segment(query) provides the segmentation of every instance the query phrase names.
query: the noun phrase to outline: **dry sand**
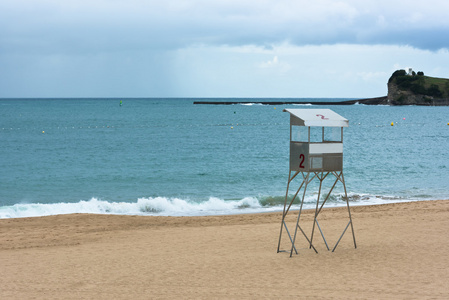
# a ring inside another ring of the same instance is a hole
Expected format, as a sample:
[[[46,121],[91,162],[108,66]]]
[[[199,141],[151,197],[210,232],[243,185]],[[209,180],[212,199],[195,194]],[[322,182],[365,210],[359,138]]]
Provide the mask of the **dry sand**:
[[[327,251],[321,236],[315,236],[314,243],[319,253],[309,249],[304,237],[298,235],[297,246],[299,253],[290,258],[288,253],[277,253],[281,213],[203,217],[153,217],[74,214],[44,217],[0,220],[0,299],[156,299],[160,298],[209,299],[305,298],[366,299],[449,299],[449,200],[351,207],[357,244],[355,250],[350,229],[344,236],[335,252]],[[344,208],[324,209],[320,222],[329,244],[335,243],[347,222],[347,212]],[[306,211],[302,217],[303,226],[310,235],[312,212]],[[287,236],[283,235],[282,249],[290,249]],[[287,218],[293,225],[297,215],[293,211]]]

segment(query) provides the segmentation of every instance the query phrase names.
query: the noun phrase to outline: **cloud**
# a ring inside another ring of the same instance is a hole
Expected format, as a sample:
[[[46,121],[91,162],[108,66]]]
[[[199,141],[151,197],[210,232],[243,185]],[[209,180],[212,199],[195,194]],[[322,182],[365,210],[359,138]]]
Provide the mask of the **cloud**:
[[[391,75],[386,72],[378,71],[374,72],[370,71],[361,71],[356,73],[358,77],[362,78],[365,81],[373,81],[379,79],[384,80],[390,76],[388,75]]]
[[[446,15],[449,10],[449,2],[432,0],[424,1],[346,0],[342,1],[324,0],[309,1],[303,0],[293,1],[285,0],[252,2],[248,0],[230,1],[183,0],[161,1],[123,0],[110,1],[102,0],[69,0],[63,1],[41,0],[0,0],[0,32],[2,44],[6,47],[29,49],[24,46],[33,46],[42,51],[84,51],[88,52],[103,51],[120,51],[125,48],[177,49],[197,44],[218,45],[268,45],[289,42],[296,45],[312,45],[346,43],[353,44],[391,44],[408,45],[423,49],[436,50],[442,48],[449,48],[449,39],[442,38],[449,34],[449,20]]]
[[[0,0],[0,97],[11,96],[150,96],[154,97],[171,96],[304,96],[361,95],[374,96],[385,93],[385,79],[381,78],[384,71],[389,76],[394,64],[423,70],[426,74],[449,77],[449,72],[442,62],[447,60],[449,28],[449,1],[383,0],[314,0],[259,0],[174,0],[166,1],[144,0]],[[316,89],[315,82],[339,82],[330,91]]]
[[[291,68],[291,67],[288,63],[282,62],[279,59],[277,55],[275,55],[272,60],[264,61],[259,64],[258,65],[259,68],[264,69],[268,69],[273,70],[279,73],[280,74],[284,74],[288,72]]]
[[[265,62],[262,62],[259,66],[262,68],[270,68],[275,67],[279,65],[279,61],[277,56],[274,56],[273,59]]]

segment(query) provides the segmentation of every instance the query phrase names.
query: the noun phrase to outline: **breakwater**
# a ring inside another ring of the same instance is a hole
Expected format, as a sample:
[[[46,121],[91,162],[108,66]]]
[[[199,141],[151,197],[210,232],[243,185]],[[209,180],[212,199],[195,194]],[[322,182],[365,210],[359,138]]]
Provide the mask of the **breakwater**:
[[[386,96],[382,97],[371,98],[351,100],[339,101],[293,101],[295,100],[289,101],[261,101],[257,100],[251,101],[194,101],[194,104],[217,105],[223,105],[244,104],[252,104],[273,105],[296,104],[301,104],[305,105],[309,104],[314,105],[348,105],[361,104],[372,105],[385,104],[387,100]]]

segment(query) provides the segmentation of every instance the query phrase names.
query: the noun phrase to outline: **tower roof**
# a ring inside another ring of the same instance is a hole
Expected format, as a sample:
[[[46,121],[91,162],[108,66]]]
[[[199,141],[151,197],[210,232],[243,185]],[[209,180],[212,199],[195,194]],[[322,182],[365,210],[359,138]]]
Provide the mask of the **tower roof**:
[[[285,109],[282,111],[290,113],[292,120],[292,124],[301,126],[305,126],[332,127],[348,127],[348,120],[333,111],[329,109]]]

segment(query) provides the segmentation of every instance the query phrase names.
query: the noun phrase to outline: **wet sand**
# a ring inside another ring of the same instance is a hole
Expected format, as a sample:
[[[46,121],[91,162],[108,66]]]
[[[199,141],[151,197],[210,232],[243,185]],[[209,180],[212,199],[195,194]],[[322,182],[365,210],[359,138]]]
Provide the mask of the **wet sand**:
[[[449,200],[442,200],[371,206],[355,206],[351,208],[357,245],[355,250],[350,228],[344,235],[335,252],[328,251],[320,235],[315,235],[314,244],[319,254],[310,249],[304,237],[298,234],[296,246],[299,253],[290,257],[289,252],[277,253],[278,240],[282,213],[253,214],[203,217],[151,217],[77,214],[43,217],[0,220],[0,299],[153,299],[167,298],[196,299],[275,299],[279,298],[390,299],[447,299],[449,292],[449,242],[446,234],[449,229]],[[324,209],[318,220],[331,247],[335,244],[348,221],[346,208]],[[305,211],[301,217],[301,225],[310,236],[313,212]],[[293,231],[297,213],[292,211],[287,218],[289,229]],[[292,247],[284,230],[281,248],[289,251]]]

